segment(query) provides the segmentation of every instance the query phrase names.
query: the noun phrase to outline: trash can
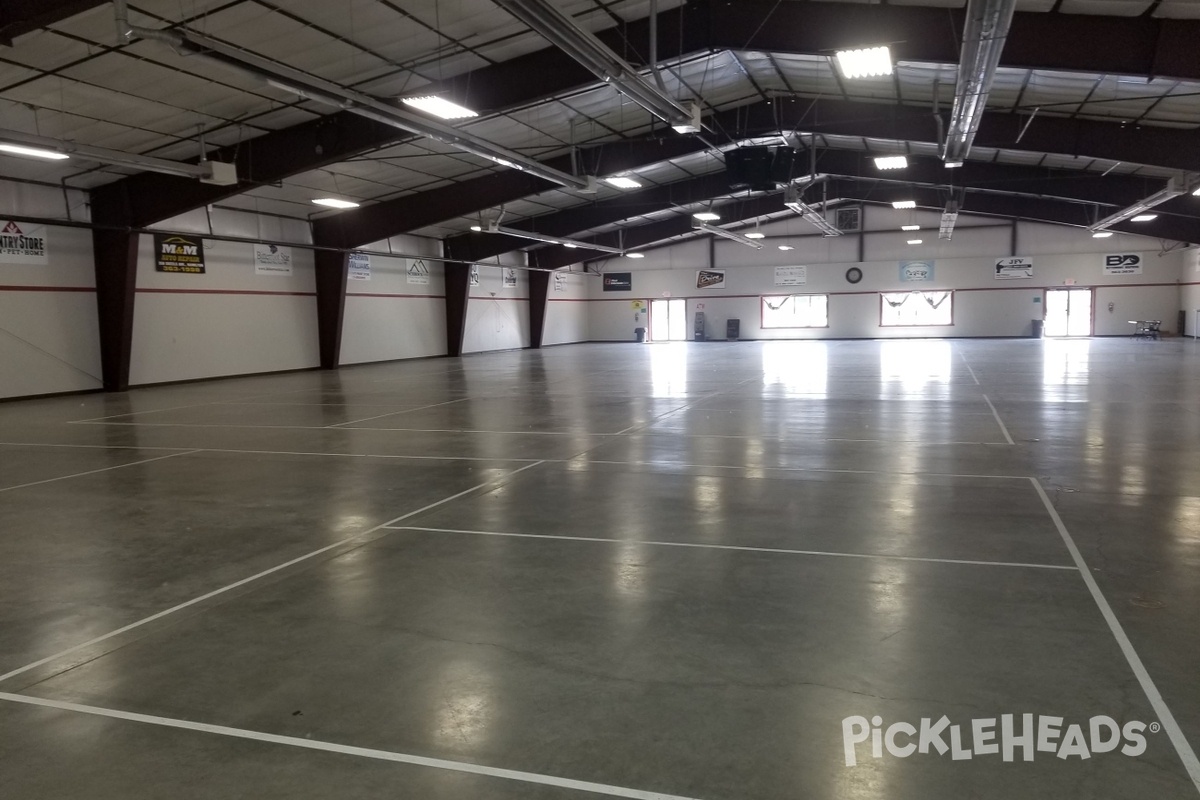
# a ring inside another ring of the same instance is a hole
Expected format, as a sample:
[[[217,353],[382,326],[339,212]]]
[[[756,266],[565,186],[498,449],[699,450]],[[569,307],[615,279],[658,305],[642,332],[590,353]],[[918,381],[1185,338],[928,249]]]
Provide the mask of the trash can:
[[[740,319],[728,319],[726,329],[726,339],[729,341],[738,341],[740,334]]]
[[[1032,322],[1032,338],[1040,339],[1044,337],[1044,320],[1040,319],[1034,319]]]
[[[637,327],[635,329],[636,343],[644,343],[646,340],[646,327]]]

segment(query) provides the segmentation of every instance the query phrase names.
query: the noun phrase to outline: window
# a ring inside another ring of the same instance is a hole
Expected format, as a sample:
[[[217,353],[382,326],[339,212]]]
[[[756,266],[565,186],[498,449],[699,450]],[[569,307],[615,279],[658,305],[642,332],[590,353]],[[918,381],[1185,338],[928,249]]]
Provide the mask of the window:
[[[762,328],[819,328],[828,326],[828,295],[792,295],[761,297],[762,321]]]
[[[883,293],[881,297],[881,327],[898,326],[948,326],[953,324],[952,293],[947,291],[937,292],[911,291],[913,292]]]

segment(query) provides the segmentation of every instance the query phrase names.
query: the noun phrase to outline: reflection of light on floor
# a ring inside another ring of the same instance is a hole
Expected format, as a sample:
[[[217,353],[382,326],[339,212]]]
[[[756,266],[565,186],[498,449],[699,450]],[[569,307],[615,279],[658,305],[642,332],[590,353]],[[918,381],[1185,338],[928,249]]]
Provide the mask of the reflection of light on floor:
[[[1043,364],[1043,385],[1087,384],[1089,377],[1089,359],[1091,342],[1087,340],[1046,340],[1044,347]]]
[[[469,660],[452,661],[439,676],[442,684],[441,702],[435,713],[436,737],[448,746],[476,748],[487,741],[495,712],[495,699],[492,687],[493,677],[486,669]]]
[[[885,342],[881,344],[881,379],[886,382],[898,382],[907,387],[920,387],[929,384],[950,384],[952,370],[952,348],[948,341],[904,341],[900,342]]]
[[[799,342],[769,342],[762,345],[761,353],[764,388],[779,387],[785,395],[802,394],[825,394],[827,387],[828,370],[827,359],[827,346],[823,343]]]
[[[683,397],[687,395],[687,363],[688,345],[684,343],[655,344],[649,347],[651,372],[652,394],[656,397]]]

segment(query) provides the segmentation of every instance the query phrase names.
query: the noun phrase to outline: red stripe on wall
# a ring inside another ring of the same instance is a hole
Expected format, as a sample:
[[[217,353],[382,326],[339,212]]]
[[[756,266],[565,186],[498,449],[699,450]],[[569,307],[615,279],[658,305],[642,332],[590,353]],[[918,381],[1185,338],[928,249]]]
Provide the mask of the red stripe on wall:
[[[139,293],[170,294],[190,294],[268,296],[292,296],[315,297],[316,292],[295,292],[252,290],[187,289],[139,288],[135,291]]]
[[[444,295],[405,294],[373,293],[351,293],[347,292],[347,297],[382,298],[406,298],[429,299],[445,299]]]
[[[88,292],[93,293],[97,290],[93,287],[42,286],[0,285],[0,292],[8,291],[17,292]]]

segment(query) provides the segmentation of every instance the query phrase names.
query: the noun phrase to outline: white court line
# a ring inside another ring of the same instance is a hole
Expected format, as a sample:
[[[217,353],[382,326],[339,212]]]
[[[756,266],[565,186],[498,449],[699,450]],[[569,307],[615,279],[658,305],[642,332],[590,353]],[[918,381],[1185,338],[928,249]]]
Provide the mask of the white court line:
[[[385,522],[371,529],[346,538],[197,597],[144,618],[102,635],[1,675],[0,682],[4,681],[74,653],[190,607],[355,541],[402,521],[496,484],[545,462],[539,461],[508,472],[500,476]]]
[[[321,431],[338,430],[352,431],[445,433],[528,435],[561,436],[614,436],[619,435],[614,433],[596,433],[585,430],[543,431],[528,430],[522,431],[459,429],[422,429],[375,427],[341,428],[329,426],[271,425],[244,425],[233,423],[154,423],[132,422],[80,422],[75,424],[83,424],[103,426],[188,428],[218,428],[230,430],[317,430]]]
[[[1120,647],[1137,679],[1183,763],[1196,788],[1200,792],[1200,761],[1179,726],[1095,580],[1069,532],[1039,480],[1030,476],[1029,480],[1043,502],[1087,587]]]
[[[979,379],[967,360],[965,354],[960,351],[960,355],[973,380],[976,385],[981,385]]]
[[[404,410],[394,411],[362,419],[333,424],[325,427],[330,428],[337,428],[396,415],[409,413],[461,402],[472,398],[464,397],[448,401],[441,402]]]
[[[984,479],[1029,480],[1030,476],[943,473],[925,472],[905,472],[870,470],[817,468],[754,466],[739,466],[683,463],[662,461],[626,461],[587,459],[581,459],[577,457],[566,461],[571,462],[577,461],[583,464],[595,464],[629,466],[673,467],[683,468],[706,469],[746,470],[788,472],[801,472],[866,475],[929,477],[974,478]],[[556,463],[556,461],[547,459],[547,463]]]
[[[520,463],[566,461],[566,459],[553,459],[489,457],[410,455],[359,453],[338,453],[303,451],[290,451],[220,448],[194,448],[189,453],[219,453],[265,455],[289,455],[327,457],[366,458],[483,462],[502,463]],[[0,442],[0,447],[46,447],[100,449],[113,450],[180,451],[179,447],[131,445],[98,445],[84,444]]]
[[[1039,569],[1075,571],[1075,566],[1030,563],[952,559],[901,556],[882,554],[867,554],[746,546],[643,540],[635,540],[559,535],[548,535],[406,526],[387,526],[392,530],[399,530],[501,537],[641,545],[762,553],[858,559],[870,559],[964,565],[1013,567]]]
[[[165,727],[351,756],[418,766],[609,796],[639,800],[697,800],[692,798],[534,773],[490,767],[476,764],[340,744],[310,739],[280,735],[164,717],[0,692],[0,699],[9,702]]]
[[[750,382],[760,380],[760,376],[754,376],[725,389],[718,390],[703,396],[694,401],[687,403],[669,411],[654,417],[648,422],[638,425],[631,426],[617,433],[617,437],[643,428],[647,429],[662,419],[693,407],[707,400],[738,389]]]
[[[198,450],[188,450],[180,448],[171,448],[178,451],[182,449],[182,452],[176,452],[166,455],[88,471],[77,473],[11,486],[0,488],[0,493],[41,485],[63,480],[106,472],[144,464],[199,452]]]
[[[1011,445],[1016,445],[992,402],[988,396],[984,393],[983,398],[989,407],[995,419],[1002,431],[1008,444]]]

